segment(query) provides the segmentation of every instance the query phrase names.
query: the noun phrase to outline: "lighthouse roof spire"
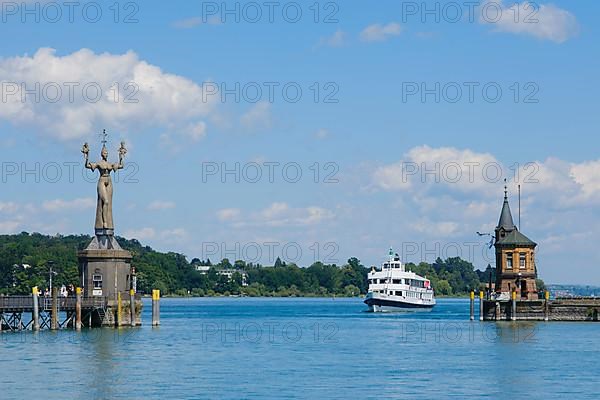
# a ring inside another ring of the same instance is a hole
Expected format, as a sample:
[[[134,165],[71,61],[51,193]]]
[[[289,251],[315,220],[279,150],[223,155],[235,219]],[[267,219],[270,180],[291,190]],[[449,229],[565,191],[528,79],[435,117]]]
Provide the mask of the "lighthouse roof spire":
[[[504,191],[504,200],[498,225],[497,229],[502,228],[506,231],[511,231],[516,229],[513,219],[509,204],[507,191],[507,187],[505,184]]]

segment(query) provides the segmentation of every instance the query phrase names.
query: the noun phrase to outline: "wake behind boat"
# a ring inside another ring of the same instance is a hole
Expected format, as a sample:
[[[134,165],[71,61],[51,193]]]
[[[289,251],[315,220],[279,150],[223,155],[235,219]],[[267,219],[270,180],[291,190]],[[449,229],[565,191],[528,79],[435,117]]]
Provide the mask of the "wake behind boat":
[[[369,307],[369,311],[375,312],[386,311],[394,311],[431,310],[436,303],[434,295],[434,291],[429,280],[418,275],[413,272],[406,271],[398,255],[393,253],[392,249],[390,249],[389,260],[383,263],[380,270],[373,268],[368,275],[369,289],[365,300],[364,301]]]

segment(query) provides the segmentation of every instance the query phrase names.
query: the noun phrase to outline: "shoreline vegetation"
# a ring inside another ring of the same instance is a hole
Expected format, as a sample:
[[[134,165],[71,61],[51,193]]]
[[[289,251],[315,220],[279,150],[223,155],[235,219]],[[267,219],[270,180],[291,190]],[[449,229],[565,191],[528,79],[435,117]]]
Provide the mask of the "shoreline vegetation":
[[[361,293],[360,295],[342,295],[324,296],[320,295],[304,294],[296,296],[276,296],[278,295],[260,296],[234,295],[216,294],[213,295],[195,296],[191,294],[185,295],[170,294],[160,297],[168,299],[183,299],[187,298],[191,299],[200,298],[246,298],[250,297],[255,298],[272,298],[276,299],[289,298],[315,298],[322,299],[326,298],[339,299],[365,298],[365,294]],[[469,299],[469,293],[457,295],[436,295],[436,299]],[[144,294],[142,298],[152,298],[151,294]]]
[[[122,247],[133,254],[132,265],[136,268],[138,293],[149,294],[154,289],[159,289],[164,297],[214,297],[221,296],[276,297],[357,297],[365,295],[368,289],[367,275],[370,269],[361,264],[359,258],[351,257],[342,265],[318,263],[303,267],[277,259],[273,267],[237,260],[232,263],[228,258],[215,263],[195,258],[188,262],[186,255],[172,252],[166,253],[158,252],[134,239],[117,238]],[[32,287],[47,288],[50,268],[57,273],[53,278],[54,285],[76,285],[79,281],[77,251],[85,248],[93,237],[86,235],[51,236],[24,232],[16,235],[0,235],[0,295],[30,295]],[[495,269],[488,265],[484,271],[478,270],[469,262],[456,257],[444,260],[438,259],[432,263],[406,264],[406,268],[430,279],[437,297],[464,297],[472,290],[483,290],[490,279],[495,281]]]

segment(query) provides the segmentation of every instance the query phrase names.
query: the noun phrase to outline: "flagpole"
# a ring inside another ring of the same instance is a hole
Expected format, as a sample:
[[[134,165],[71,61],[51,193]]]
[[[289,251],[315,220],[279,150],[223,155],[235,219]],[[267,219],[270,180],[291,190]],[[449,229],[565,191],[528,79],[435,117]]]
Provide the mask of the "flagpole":
[[[518,212],[519,230],[521,230],[521,186],[519,183],[518,188],[518,208],[519,208]]]

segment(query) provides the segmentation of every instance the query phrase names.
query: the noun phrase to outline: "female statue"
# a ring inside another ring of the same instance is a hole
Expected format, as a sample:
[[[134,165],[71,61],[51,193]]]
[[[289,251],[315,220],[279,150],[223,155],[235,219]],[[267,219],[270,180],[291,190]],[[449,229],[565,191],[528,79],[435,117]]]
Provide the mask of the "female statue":
[[[127,152],[124,142],[121,142],[121,146],[119,150],[119,164],[113,164],[108,162],[108,151],[104,143],[101,153],[102,160],[97,163],[89,163],[89,148],[88,143],[85,143],[82,149],[85,159],[85,168],[89,169],[93,171],[97,169],[100,173],[97,189],[98,195],[96,215],[95,228],[97,234],[101,233],[105,235],[112,235],[114,229],[112,211],[113,188],[110,173],[124,168],[124,158]]]

